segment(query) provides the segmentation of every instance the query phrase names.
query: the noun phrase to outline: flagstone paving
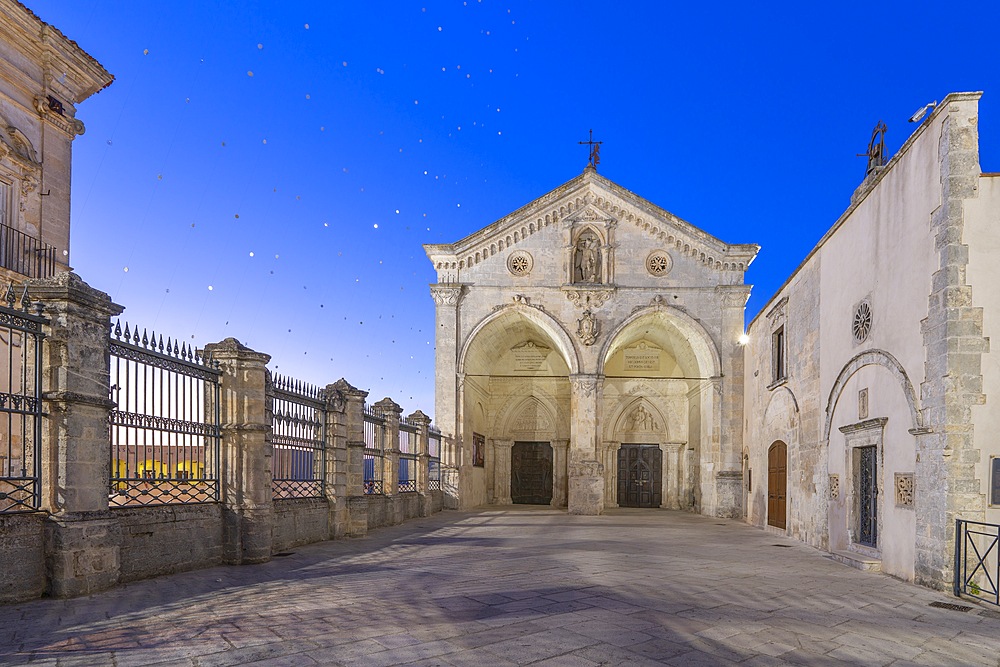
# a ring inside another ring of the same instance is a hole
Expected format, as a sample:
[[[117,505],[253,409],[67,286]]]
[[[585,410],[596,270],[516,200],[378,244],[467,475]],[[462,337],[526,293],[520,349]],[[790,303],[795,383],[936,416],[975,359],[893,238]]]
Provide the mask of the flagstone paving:
[[[1000,654],[1000,613],[977,606],[965,613],[928,606],[932,601],[958,603],[955,598],[880,575],[853,570],[806,546],[737,522],[670,511],[618,509],[599,517],[571,516],[551,508],[524,508],[446,513],[373,532],[368,538],[303,546],[264,565],[214,568],[143,581],[84,598],[0,606],[0,665],[210,667],[229,665],[381,667],[389,665],[502,667],[512,665],[583,667],[609,665],[997,665]]]

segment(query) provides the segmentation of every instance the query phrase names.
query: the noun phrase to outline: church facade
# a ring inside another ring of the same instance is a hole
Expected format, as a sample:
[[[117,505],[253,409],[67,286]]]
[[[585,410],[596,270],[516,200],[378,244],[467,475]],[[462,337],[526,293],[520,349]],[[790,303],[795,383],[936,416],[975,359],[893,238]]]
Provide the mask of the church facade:
[[[436,423],[454,442],[453,464],[458,470],[456,498],[459,507],[524,502],[566,507],[570,513],[593,514],[618,505],[686,509],[726,516],[741,516],[743,351],[739,344],[749,290],[743,275],[759,249],[754,245],[733,245],[719,240],[602,177],[589,165],[582,175],[458,243],[425,247],[439,277],[431,290],[437,306]]]
[[[841,217],[745,330],[744,311],[750,290],[743,277],[759,246],[721,241],[599,175],[593,165],[564,185],[456,243],[424,246],[438,274],[431,291],[436,305],[436,420],[451,445],[444,458],[455,474],[448,491],[453,507],[542,503],[584,515],[619,506],[679,509],[739,519],[824,549],[849,564],[937,587],[951,585],[956,519],[1000,522],[1000,413],[990,407],[1000,394],[1000,364],[989,340],[1000,324],[1000,174],[981,173],[978,151],[978,93],[952,93],[923,120],[893,159],[874,164]]]

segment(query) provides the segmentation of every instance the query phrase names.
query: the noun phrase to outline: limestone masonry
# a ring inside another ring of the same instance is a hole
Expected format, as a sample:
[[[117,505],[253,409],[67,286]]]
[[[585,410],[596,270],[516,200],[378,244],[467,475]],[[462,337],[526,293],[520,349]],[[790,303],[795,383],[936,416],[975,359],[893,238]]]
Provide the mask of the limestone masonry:
[[[980,93],[955,93],[936,106],[892,160],[874,159],[849,208],[744,332],[744,309],[750,290],[743,278],[759,247],[724,243],[599,175],[592,165],[568,183],[456,243],[424,246],[438,276],[431,290],[436,306],[437,423],[451,439],[444,456],[459,472],[447,502],[459,507],[516,503],[551,504],[577,514],[599,514],[607,507],[664,507],[738,518],[830,551],[848,564],[941,588],[952,584],[956,519],[1000,522],[1000,467],[993,473],[1000,413],[989,409],[989,396],[1000,401],[1000,365],[990,357],[989,330],[999,324],[1000,175],[980,172],[976,120]]]

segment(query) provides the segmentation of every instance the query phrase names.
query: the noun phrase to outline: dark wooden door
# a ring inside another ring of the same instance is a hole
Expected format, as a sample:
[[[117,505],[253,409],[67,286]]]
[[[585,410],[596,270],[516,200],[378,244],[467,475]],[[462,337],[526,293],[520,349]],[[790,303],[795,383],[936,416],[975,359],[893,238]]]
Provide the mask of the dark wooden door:
[[[618,505],[624,507],[638,507],[649,508],[660,507],[662,500],[662,453],[657,445],[621,444],[618,456]]]
[[[782,529],[786,529],[786,469],[787,449],[785,443],[778,441],[771,445],[768,451],[768,524]]]
[[[877,547],[878,533],[877,490],[877,447],[873,446],[857,447],[857,455],[859,459],[858,490],[859,513],[858,542],[871,547]]]
[[[546,442],[515,442],[512,451],[511,474],[511,501],[516,504],[550,504],[552,499],[553,475],[553,455],[551,445]]]

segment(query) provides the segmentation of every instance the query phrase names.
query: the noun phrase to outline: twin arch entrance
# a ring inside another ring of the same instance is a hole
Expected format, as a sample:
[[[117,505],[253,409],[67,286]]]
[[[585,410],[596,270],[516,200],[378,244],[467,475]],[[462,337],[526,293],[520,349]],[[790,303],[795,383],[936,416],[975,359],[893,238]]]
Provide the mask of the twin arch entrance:
[[[458,421],[464,444],[485,443],[459,457],[461,507],[494,504],[547,504],[589,514],[608,506],[712,510],[722,411],[722,382],[719,357],[713,339],[688,314],[659,303],[636,311],[606,336],[603,346],[580,344],[548,311],[519,303],[499,308],[473,328],[458,357]]]

